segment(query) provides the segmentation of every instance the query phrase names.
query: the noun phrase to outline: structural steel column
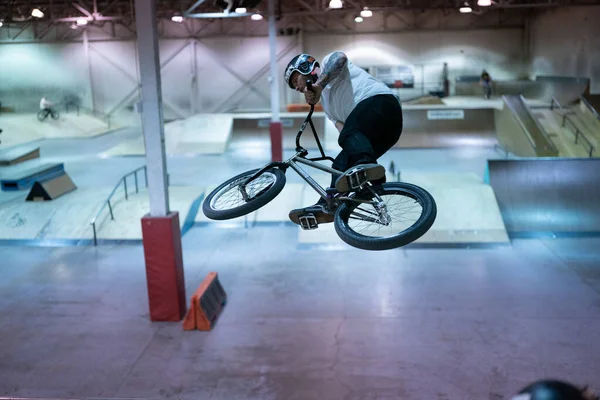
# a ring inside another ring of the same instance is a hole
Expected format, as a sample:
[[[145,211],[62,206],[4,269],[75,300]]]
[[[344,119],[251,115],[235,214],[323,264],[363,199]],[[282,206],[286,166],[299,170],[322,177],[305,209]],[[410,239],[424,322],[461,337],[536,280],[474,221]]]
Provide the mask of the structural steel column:
[[[95,105],[93,85],[93,78],[91,62],[90,54],[89,50],[90,50],[89,46],[88,33],[86,28],[84,28],[83,37],[84,55],[86,62],[87,66],[89,83],[91,102],[91,106],[92,110],[95,110]]]
[[[169,212],[169,205],[162,104],[156,9],[156,0],[135,0],[136,27],[142,92],[142,127],[145,139],[148,186],[150,205],[150,213],[142,218],[142,232],[146,269],[150,315],[151,321],[178,321],[182,319],[186,310],[185,285],[184,280],[179,217],[178,212]]]
[[[197,67],[197,43],[195,39],[190,42],[191,50],[191,86],[190,99],[191,115],[195,115],[198,111],[198,85],[197,78],[198,80]]]
[[[136,14],[137,41],[139,57],[142,92],[142,126],[145,140],[146,152],[146,160],[148,168],[150,207],[150,216],[166,216],[169,210],[163,118],[161,83],[156,20],[156,0],[135,0]]]
[[[272,116],[270,126],[270,133],[272,157],[272,161],[282,161],[283,154],[282,137],[282,124],[280,120],[279,110],[280,106],[279,93],[279,86],[280,78],[277,72],[277,53],[276,46],[277,38],[276,33],[275,0],[268,0],[269,24],[270,63],[270,77],[271,99],[271,108]]]

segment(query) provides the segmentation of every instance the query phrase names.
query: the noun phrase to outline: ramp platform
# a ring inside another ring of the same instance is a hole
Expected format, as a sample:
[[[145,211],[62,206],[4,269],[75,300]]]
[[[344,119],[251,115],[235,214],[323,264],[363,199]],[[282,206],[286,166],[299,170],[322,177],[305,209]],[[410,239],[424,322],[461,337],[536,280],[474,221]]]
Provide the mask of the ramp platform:
[[[0,186],[3,191],[12,191],[30,189],[36,181],[42,181],[54,178],[64,174],[64,163],[53,163],[39,164],[35,166],[31,166],[27,164],[10,167],[2,171],[2,175],[0,179]]]
[[[563,234],[600,233],[600,182],[597,175],[600,170],[600,159],[589,158],[571,159],[564,158],[550,159],[533,159],[489,160],[487,166],[487,180],[494,190],[507,231],[514,236],[527,236],[540,233]]]
[[[0,151],[0,166],[8,166],[24,162],[33,159],[40,157],[40,147],[33,147],[20,147],[12,148]]]

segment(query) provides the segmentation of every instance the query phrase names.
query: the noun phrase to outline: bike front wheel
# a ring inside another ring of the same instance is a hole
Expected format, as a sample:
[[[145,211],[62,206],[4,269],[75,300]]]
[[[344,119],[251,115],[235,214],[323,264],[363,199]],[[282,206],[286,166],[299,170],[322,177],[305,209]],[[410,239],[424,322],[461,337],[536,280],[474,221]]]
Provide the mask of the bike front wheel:
[[[343,241],[354,247],[366,250],[386,250],[403,246],[416,240],[425,234],[431,227],[436,219],[437,211],[435,200],[427,191],[415,185],[401,182],[396,182],[385,184],[377,188],[373,188],[376,194],[360,194],[355,197],[366,202],[347,201],[340,205],[336,213],[334,223],[337,234]]]
[[[254,180],[247,184],[245,188],[247,196],[243,196],[242,186],[245,181],[259,171],[259,169],[248,171],[234,177],[223,183],[213,190],[206,198],[203,203],[203,213],[209,218],[215,220],[225,220],[240,217],[261,208],[275,198],[282,190],[285,185],[286,181],[285,173],[278,168],[272,168],[265,171]]]

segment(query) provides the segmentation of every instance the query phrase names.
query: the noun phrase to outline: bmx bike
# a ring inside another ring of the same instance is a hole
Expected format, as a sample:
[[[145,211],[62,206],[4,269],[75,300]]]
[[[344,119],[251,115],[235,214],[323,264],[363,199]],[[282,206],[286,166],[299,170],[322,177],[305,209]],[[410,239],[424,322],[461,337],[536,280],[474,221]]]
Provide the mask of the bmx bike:
[[[37,119],[40,121],[44,121],[50,115],[52,119],[57,120],[58,120],[60,115],[59,111],[53,108],[49,109],[40,110],[37,114]]]
[[[261,208],[275,198],[283,189],[286,183],[286,171],[290,167],[302,177],[326,202],[329,210],[334,210],[334,224],[337,235],[346,243],[357,248],[367,250],[385,250],[400,247],[415,241],[427,232],[434,223],[437,213],[436,203],[431,195],[421,187],[405,182],[388,182],[381,184],[374,184],[368,180],[365,172],[359,168],[350,169],[346,174],[318,162],[326,160],[333,162],[334,159],[325,155],[311,118],[315,107],[311,106],[310,110],[296,137],[296,154],[284,162],[271,162],[259,169],[249,170],[226,181],[213,190],[205,199],[202,206],[203,213],[211,220],[225,220],[240,217]],[[348,191],[339,192],[336,188],[323,188],[306,172],[298,164],[303,164],[336,175],[346,175]],[[300,145],[300,139],[308,123],[310,123],[321,157],[307,158],[308,151]],[[311,213],[299,217],[299,225],[306,230],[317,229],[319,225],[315,216]]]

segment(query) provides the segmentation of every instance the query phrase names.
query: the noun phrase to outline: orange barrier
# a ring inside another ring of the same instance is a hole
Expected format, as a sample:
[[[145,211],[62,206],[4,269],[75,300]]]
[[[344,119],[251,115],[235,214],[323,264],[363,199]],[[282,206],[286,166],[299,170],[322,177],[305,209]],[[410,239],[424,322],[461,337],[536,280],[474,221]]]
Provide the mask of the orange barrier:
[[[287,111],[290,112],[306,112],[310,111],[310,105],[306,103],[301,103],[303,104],[288,104],[287,107]],[[318,111],[323,111],[323,107],[321,103],[317,103],[314,110],[317,112]]]
[[[222,310],[226,302],[226,294],[218,279],[218,274],[215,272],[210,272],[194,293],[191,299],[191,305],[185,316],[183,323],[184,330],[198,330],[207,331],[211,330]]]

